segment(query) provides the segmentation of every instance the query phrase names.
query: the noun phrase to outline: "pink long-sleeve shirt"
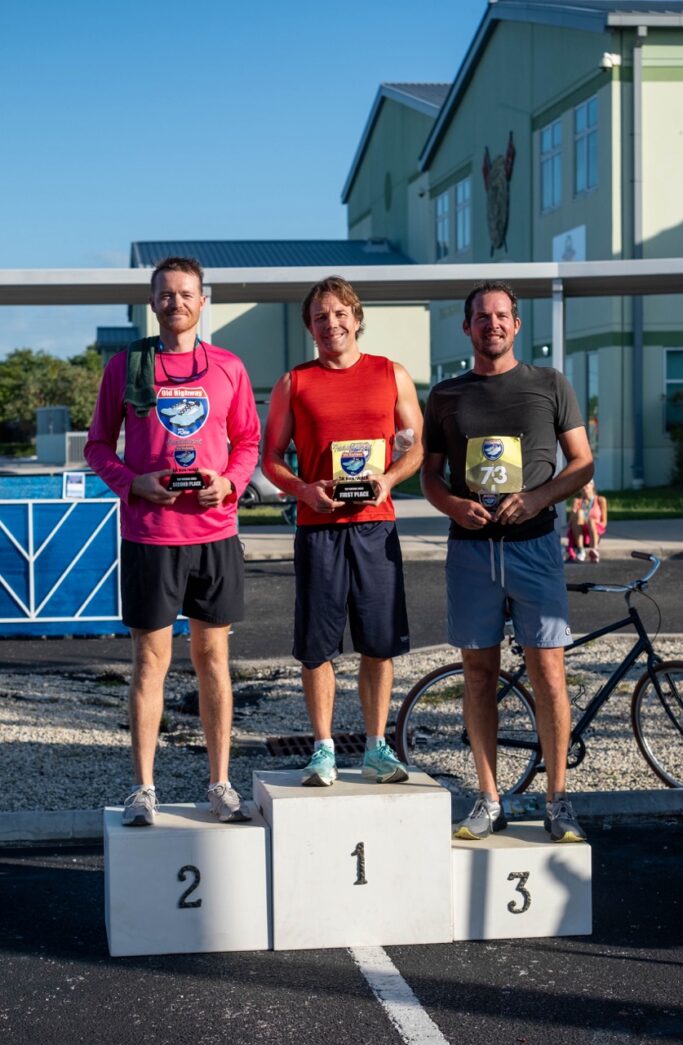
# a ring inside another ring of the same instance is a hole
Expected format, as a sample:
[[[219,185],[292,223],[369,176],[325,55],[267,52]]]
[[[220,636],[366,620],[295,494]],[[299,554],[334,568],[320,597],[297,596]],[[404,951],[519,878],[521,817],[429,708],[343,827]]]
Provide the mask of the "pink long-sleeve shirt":
[[[112,358],[105,369],[85,451],[87,463],[121,499],[121,537],[135,542],[162,545],[198,544],[225,539],[237,533],[237,500],[247,485],[258,459],[260,426],[249,378],[240,359],[225,349],[206,344],[193,353],[164,353],[163,366],[157,352],[155,375],[156,407],[145,417],[137,417],[134,408],[124,402],[126,382],[126,352],[121,352]],[[201,508],[195,491],[181,492],[172,505],[158,505],[130,493],[135,476],[160,470],[193,471],[209,468],[229,479],[235,492],[217,507]],[[117,439],[125,421],[125,450],[122,462],[116,454]],[[184,383],[169,382],[167,375],[181,379],[191,373],[195,359],[203,369]]]

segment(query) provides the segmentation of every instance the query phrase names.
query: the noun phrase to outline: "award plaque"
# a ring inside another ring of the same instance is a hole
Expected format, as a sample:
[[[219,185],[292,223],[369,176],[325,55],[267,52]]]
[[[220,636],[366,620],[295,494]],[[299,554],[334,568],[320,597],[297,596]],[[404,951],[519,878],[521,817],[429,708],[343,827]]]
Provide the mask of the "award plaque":
[[[198,471],[192,471],[188,472],[174,472],[169,478],[167,488],[169,492],[181,492],[204,488],[205,485],[203,475]]]
[[[384,474],[385,466],[385,439],[372,439],[370,440],[355,440],[332,443],[333,500],[350,502],[370,502],[375,500],[376,492],[372,476]]]
[[[498,494],[479,491],[478,495],[479,501],[490,513],[495,513],[500,503],[508,494]]]

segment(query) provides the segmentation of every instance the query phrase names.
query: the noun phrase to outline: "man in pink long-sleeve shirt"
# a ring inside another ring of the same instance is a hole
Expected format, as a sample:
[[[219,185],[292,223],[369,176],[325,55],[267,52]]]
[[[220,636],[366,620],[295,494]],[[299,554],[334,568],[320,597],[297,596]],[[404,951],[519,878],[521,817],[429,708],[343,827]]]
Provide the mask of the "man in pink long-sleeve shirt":
[[[133,826],[152,825],[158,805],[152,772],[163,705],[164,682],[172,657],[172,626],[180,611],[190,619],[191,654],[199,685],[199,707],[206,739],[210,771],[209,802],[221,822],[248,819],[228,775],[232,713],[232,697],[228,666],[228,636],[231,624],[243,618],[243,560],[237,532],[237,503],[257,463],[260,430],[252,389],[243,363],[231,352],[202,342],[196,333],[205,299],[202,293],[203,272],[195,260],[175,257],[161,261],[152,273],[150,304],[160,326],[159,344],[150,348],[149,387],[144,386],[144,366],[134,370],[123,352],[112,358],[105,370],[85,451],[86,460],[121,499],[121,578],[123,621],[131,630],[134,656],[129,705],[134,772],[133,790],[124,803],[123,824]],[[115,453],[122,422],[127,436],[123,461]]]

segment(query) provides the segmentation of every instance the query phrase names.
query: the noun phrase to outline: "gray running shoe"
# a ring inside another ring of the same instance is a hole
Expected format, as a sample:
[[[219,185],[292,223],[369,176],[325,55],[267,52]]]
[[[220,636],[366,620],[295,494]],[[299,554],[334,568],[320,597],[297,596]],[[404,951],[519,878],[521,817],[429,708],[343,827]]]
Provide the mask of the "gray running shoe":
[[[234,788],[228,787],[226,783],[220,783],[208,789],[208,797],[212,812],[218,817],[219,821],[223,823],[234,822],[246,822],[252,819],[241,807],[241,797]]]
[[[302,774],[301,786],[331,786],[338,777],[335,753],[327,748],[321,747],[312,755]]]
[[[483,840],[493,832],[501,831],[507,827],[507,821],[504,815],[499,801],[492,799],[489,793],[480,793],[469,816],[459,823],[453,832],[453,838],[469,840]]]
[[[158,806],[155,789],[149,786],[143,786],[135,790],[125,799],[122,820],[123,826],[153,826]]]
[[[544,829],[550,833],[553,842],[564,843],[586,842],[586,835],[576,819],[571,803],[565,793],[554,793],[553,802],[546,802],[546,815],[544,821]]]

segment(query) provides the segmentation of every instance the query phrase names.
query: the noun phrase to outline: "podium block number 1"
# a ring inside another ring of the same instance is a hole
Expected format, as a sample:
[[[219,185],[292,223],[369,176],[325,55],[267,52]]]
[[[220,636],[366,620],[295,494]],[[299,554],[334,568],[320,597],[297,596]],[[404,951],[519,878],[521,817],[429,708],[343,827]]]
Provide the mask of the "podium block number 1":
[[[181,882],[186,881],[188,874],[193,876],[193,879],[189,886],[183,891],[178,901],[178,908],[185,909],[196,909],[201,907],[202,903],[201,898],[190,901],[188,898],[199,886],[201,879],[201,872],[196,866],[187,864],[183,866],[178,872],[177,879]]]

